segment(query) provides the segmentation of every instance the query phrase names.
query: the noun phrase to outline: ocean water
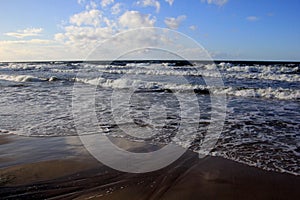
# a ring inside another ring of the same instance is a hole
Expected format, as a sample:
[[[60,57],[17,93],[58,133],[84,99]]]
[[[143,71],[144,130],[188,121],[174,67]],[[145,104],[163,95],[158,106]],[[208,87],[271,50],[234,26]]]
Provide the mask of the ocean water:
[[[102,134],[113,137],[123,137],[131,140],[167,144],[172,141],[181,146],[197,152],[201,152],[201,144],[206,135],[209,124],[213,124],[211,100],[211,96],[224,95],[227,105],[225,122],[221,133],[215,146],[211,151],[210,155],[223,157],[267,170],[290,173],[296,175],[300,174],[299,160],[300,156],[300,63],[269,63],[231,62],[204,63],[196,62],[191,65],[171,61],[167,62],[123,62],[115,63],[84,62],[4,63],[0,63],[0,134],[15,134],[30,137],[54,137],[77,135],[72,104],[74,97],[74,85],[84,88],[87,84],[95,88],[93,96],[95,100],[94,108],[98,122],[99,132],[90,134]],[[196,130],[188,131],[180,135],[176,134],[181,124],[182,115],[188,116],[190,124],[196,125]],[[207,79],[219,78],[223,80],[224,86],[215,86],[207,85]],[[122,94],[129,95],[128,101],[122,101]],[[182,109],[182,100],[188,106]],[[183,95],[184,99],[178,99],[177,94]],[[198,111],[191,109],[197,104]]]

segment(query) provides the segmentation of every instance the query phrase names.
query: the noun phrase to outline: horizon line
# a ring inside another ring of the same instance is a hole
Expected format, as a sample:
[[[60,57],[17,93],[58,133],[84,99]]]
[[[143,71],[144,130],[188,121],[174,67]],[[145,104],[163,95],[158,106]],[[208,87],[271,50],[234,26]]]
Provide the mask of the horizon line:
[[[108,63],[119,62],[140,62],[138,63],[145,62],[215,62],[220,63],[218,62],[238,63],[288,63],[296,63],[300,64],[300,60],[263,60],[243,59],[222,59],[202,60],[195,60],[191,59],[189,60],[179,59],[173,60],[175,59],[134,59],[114,60],[97,60],[69,59],[71,60],[65,59],[67,60],[43,60],[13,61],[0,61],[0,63],[56,63],[54,62],[61,63],[68,63],[72,62],[76,63],[93,62],[101,62],[105,63],[110,62]]]

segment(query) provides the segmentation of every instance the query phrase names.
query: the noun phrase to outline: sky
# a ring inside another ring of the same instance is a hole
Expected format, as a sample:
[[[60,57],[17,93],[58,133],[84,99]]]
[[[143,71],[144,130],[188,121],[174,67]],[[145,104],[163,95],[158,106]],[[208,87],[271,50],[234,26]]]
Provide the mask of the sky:
[[[147,27],[167,28],[181,33],[194,40],[207,50],[213,59],[256,60],[275,60],[300,61],[300,0],[294,0],[130,0],[21,0],[0,0],[0,62],[9,61],[37,61],[60,60],[80,60],[85,59],[97,44],[110,39],[114,36],[129,30]],[[127,38],[129,43],[134,41],[134,37]]]

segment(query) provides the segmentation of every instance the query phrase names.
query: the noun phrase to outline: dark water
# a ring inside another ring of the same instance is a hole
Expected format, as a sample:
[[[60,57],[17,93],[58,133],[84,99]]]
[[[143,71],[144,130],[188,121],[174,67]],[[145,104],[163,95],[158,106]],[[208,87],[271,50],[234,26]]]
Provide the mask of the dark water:
[[[172,141],[183,147],[201,152],[201,144],[206,136],[209,125],[214,123],[212,117],[214,112],[222,112],[222,110],[213,109],[211,96],[224,96],[227,103],[226,118],[222,131],[215,146],[210,154],[224,157],[268,170],[291,173],[299,176],[300,138],[300,66],[296,64],[256,64],[220,63],[216,65],[202,64],[177,66],[169,63],[124,63],[116,65],[88,63],[0,63],[0,134],[14,134],[30,136],[60,136],[77,135],[76,128],[73,118],[72,100],[74,99],[74,83],[79,87],[89,85],[95,87],[94,94],[95,102],[94,107],[101,133],[106,135],[150,142],[167,144]],[[181,134],[176,134],[182,125],[183,115],[188,119],[191,126],[196,124],[197,130],[188,130]],[[207,83],[217,78],[223,80],[224,86],[212,86]]]

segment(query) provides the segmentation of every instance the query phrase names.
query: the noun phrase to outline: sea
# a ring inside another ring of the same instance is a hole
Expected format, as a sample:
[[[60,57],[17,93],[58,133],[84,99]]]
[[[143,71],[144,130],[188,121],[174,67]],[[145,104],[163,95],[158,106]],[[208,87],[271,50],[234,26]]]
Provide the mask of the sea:
[[[224,120],[214,145],[207,154],[217,156],[266,170],[292,174],[298,176],[300,172],[300,62],[288,62],[216,61],[215,62],[160,60],[124,61],[98,61],[88,62],[84,61],[52,62],[4,62],[0,64],[0,135],[14,134],[29,137],[65,137],[78,135],[78,129],[74,120],[74,101],[74,97],[78,96],[78,90],[73,88],[81,88],[92,87],[94,94],[88,97],[94,99],[93,110],[96,114],[99,130],[88,134],[102,134],[109,137],[119,137],[135,141],[145,141],[155,144],[166,145],[171,142],[196,152],[200,152],[202,143],[207,135],[207,131],[210,125],[214,125],[213,112],[223,112]],[[222,104],[226,105],[226,109],[216,109],[213,105],[213,97],[222,97]],[[184,117],[184,122],[196,128],[190,131],[186,130],[178,134]],[[209,80],[220,79],[222,84],[212,86]]]

